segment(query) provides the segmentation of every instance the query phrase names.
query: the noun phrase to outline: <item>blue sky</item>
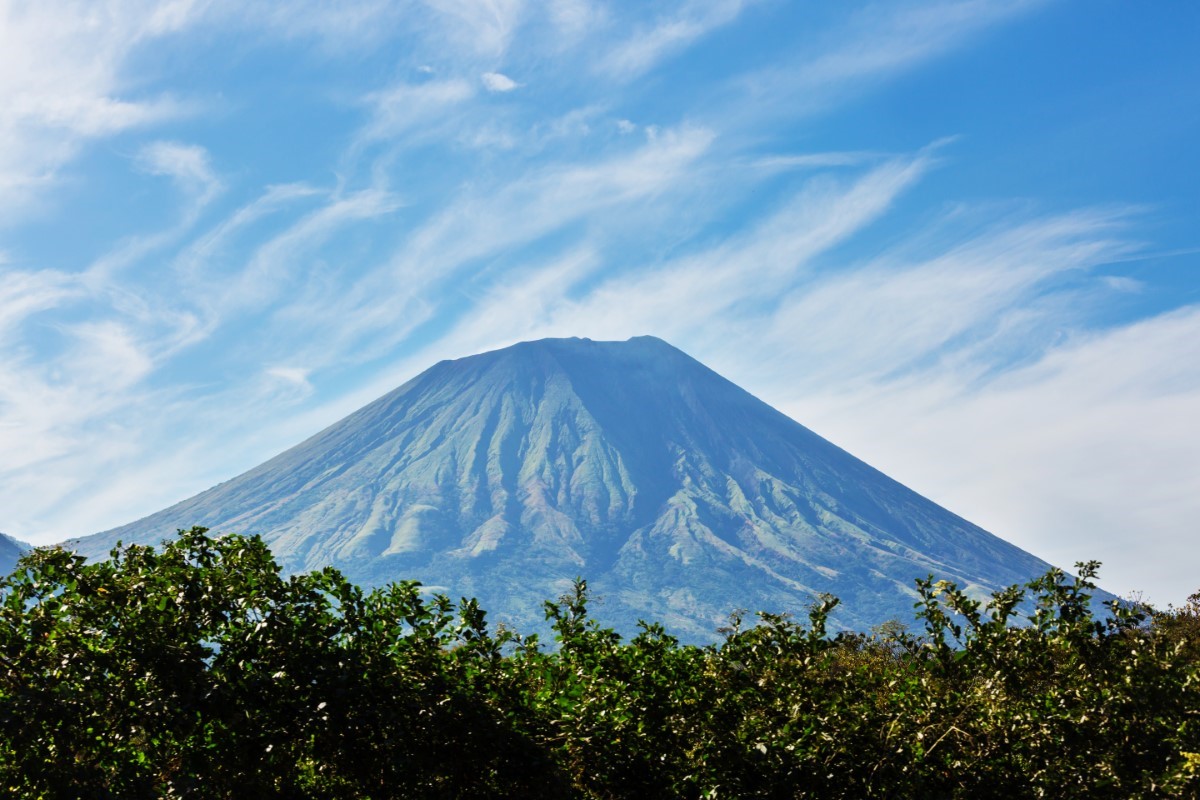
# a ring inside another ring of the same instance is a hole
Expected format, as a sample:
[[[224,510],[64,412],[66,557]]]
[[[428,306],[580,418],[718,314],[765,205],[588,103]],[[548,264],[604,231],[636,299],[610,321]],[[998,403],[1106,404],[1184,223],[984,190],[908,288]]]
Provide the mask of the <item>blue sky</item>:
[[[1167,604],[1200,587],[1200,230],[1200,55],[1200,5],[1182,2],[801,2],[735,0],[635,3],[547,0],[162,1],[0,2],[0,531],[41,544],[98,531],[147,514],[252,467],[439,361],[542,336],[663,337],[846,449],[961,515],[1055,563],[1102,559],[1105,587]]]

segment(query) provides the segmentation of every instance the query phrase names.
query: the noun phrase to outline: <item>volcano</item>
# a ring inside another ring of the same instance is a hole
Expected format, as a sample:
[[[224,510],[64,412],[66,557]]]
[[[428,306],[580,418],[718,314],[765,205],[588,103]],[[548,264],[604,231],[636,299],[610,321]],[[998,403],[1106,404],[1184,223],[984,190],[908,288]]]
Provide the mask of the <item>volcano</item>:
[[[660,339],[638,337],[621,342],[550,338],[434,365],[407,383],[255,469],[137,522],[68,543],[84,555],[101,558],[117,541],[153,544],[191,525],[264,537],[286,570],[295,572],[333,565],[364,586],[411,578],[452,597],[477,597],[491,616],[524,631],[542,625],[542,601],[564,594],[575,575],[588,579],[600,621],[628,634],[640,619],[659,622],[687,641],[711,641],[735,609],[801,614],[823,592],[842,598],[834,620],[839,626],[863,629],[893,619],[912,621],[915,579],[934,574],[979,595],[1041,575],[1050,565],[931,502],[852,456]]]

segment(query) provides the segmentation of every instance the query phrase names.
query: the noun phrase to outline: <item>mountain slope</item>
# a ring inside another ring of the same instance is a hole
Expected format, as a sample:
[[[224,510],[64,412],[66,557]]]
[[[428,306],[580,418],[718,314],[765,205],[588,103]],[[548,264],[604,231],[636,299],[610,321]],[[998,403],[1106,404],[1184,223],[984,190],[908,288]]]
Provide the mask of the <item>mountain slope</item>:
[[[20,556],[32,549],[32,546],[13,538],[4,533],[0,533],[0,576],[8,575],[13,569]]]
[[[202,525],[221,531],[262,534],[289,571],[333,564],[367,585],[413,577],[456,596],[477,596],[493,614],[527,630],[541,619],[540,601],[563,593],[574,575],[586,576],[602,601],[597,615],[628,632],[639,617],[659,621],[688,638],[708,639],[734,608],[799,611],[820,591],[842,597],[841,624],[857,627],[911,616],[913,579],[932,573],[981,592],[1029,579],[1049,565],[928,501],[841,450],[659,339],[639,336],[626,342],[543,340],[436,365],[399,388],[262,466],[141,521],[70,543],[87,556],[102,556],[115,541],[154,543],[178,528]]]

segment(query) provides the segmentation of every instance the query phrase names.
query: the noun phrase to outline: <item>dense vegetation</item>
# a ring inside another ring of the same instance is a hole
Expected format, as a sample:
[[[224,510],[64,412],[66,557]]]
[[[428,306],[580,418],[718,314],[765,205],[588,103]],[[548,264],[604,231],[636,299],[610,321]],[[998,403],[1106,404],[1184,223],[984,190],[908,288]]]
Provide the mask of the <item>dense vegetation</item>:
[[[831,598],[811,609],[805,622],[763,613],[750,626],[735,618],[718,647],[682,646],[654,624],[627,642],[588,616],[586,584],[546,608],[558,641],[553,649],[505,630],[490,632],[476,603],[424,596],[413,582],[364,593],[332,570],[284,578],[262,540],[191,530],[161,549],[129,547],[94,565],[59,549],[29,554],[0,589],[0,792],[27,798],[137,797],[572,797],[603,798],[800,797],[831,798],[1194,797],[1200,794],[1200,599],[1164,613],[1114,604],[1106,621],[1094,619],[1089,597],[1095,564],[1080,565],[1079,579],[1055,572],[980,605],[946,582],[919,581],[918,635],[897,625],[869,634],[826,633]]]

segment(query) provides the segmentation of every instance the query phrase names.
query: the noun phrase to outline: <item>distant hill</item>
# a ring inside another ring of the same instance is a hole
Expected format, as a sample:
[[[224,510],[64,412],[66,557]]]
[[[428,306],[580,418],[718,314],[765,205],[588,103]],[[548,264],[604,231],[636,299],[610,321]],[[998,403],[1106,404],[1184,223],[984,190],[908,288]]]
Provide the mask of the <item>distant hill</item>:
[[[30,550],[32,546],[0,532],[0,575],[7,575],[12,571],[19,557],[24,553]]]
[[[562,594],[576,575],[586,576],[600,601],[593,610],[602,621],[631,632],[638,618],[662,622],[688,640],[710,640],[734,609],[803,613],[817,592],[837,594],[844,602],[835,619],[846,627],[866,628],[892,618],[912,619],[913,579],[933,573],[980,594],[1042,574],[1049,565],[916,494],[777,411],[662,340],[641,336],[624,342],[547,339],[435,365],[404,385],[268,462],[230,481],[136,522],[67,544],[92,557],[103,556],[116,541],[152,543],[190,525],[263,536],[289,571],[333,565],[365,585],[414,578],[453,596],[476,596],[492,615],[528,631],[542,620],[541,601]]]

